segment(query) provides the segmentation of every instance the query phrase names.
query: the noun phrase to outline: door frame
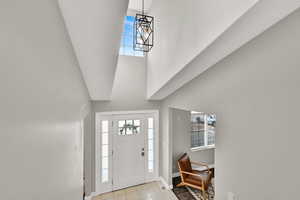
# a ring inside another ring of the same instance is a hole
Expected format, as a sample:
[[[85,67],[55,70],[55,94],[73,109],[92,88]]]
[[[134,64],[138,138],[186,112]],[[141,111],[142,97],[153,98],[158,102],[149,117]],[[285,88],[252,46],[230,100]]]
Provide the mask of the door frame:
[[[99,179],[99,173],[101,170],[100,158],[101,156],[101,143],[97,140],[99,140],[101,136],[97,127],[97,120],[100,119],[108,119],[110,122],[114,115],[126,115],[137,114],[152,115],[154,118],[154,125],[155,129],[154,138],[154,157],[155,155],[154,164],[154,168],[153,177],[150,178],[146,176],[145,183],[157,180],[159,179],[159,125],[159,110],[138,110],[134,111],[123,111],[101,112],[95,112],[95,176],[94,174],[95,180],[95,194],[97,195],[108,192],[113,191],[112,186],[111,189],[108,186],[101,183],[101,179]]]

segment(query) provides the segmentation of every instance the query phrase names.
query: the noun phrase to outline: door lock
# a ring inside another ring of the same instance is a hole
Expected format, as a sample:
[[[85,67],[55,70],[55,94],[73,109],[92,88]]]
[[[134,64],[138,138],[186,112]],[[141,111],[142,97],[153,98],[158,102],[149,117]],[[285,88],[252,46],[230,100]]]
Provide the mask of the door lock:
[[[141,156],[145,156],[145,151],[143,147],[142,149]]]

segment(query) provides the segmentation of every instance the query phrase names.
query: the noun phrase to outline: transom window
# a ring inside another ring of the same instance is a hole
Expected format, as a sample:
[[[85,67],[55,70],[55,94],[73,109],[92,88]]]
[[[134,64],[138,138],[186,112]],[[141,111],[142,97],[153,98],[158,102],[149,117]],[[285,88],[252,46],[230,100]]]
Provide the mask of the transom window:
[[[215,145],[215,134],[216,116],[214,115],[201,113],[192,111],[191,114],[191,147],[192,149],[203,148],[207,148],[214,147]]]
[[[119,128],[118,134],[121,135],[131,135],[140,133],[140,122],[141,124],[140,120],[121,120],[119,121],[118,122],[118,130]]]
[[[135,17],[133,16],[126,16],[125,19],[122,36],[121,41],[121,43],[119,53],[120,55],[135,56],[143,57],[144,55],[145,54],[141,51],[134,51],[133,47],[134,39],[133,40],[134,23]]]

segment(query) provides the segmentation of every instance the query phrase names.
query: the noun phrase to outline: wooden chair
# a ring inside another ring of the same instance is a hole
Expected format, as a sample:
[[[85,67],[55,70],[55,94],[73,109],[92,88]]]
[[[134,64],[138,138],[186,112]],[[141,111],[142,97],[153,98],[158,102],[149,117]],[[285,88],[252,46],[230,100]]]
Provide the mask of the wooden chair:
[[[181,183],[176,186],[178,187],[185,186],[189,186],[202,191],[204,199],[208,198],[207,190],[210,183],[211,185],[212,173],[207,164],[198,162],[191,162],[187,154],[185,153],[178,161],[179,170],[181,178]],[[192,164],[195,165],[202,166],[206,167],[206,169],[201,171],[195,170],[192,168]]]

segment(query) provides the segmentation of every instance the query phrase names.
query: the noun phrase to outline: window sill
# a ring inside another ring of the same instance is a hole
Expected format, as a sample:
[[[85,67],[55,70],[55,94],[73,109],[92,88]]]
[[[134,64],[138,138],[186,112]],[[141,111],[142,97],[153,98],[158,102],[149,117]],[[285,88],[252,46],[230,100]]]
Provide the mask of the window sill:
[[[212,149],[215,149],[215,145],[211,146],[209,146],[197,147],[191,148],[191,150],[192,152],[201,151]]]

